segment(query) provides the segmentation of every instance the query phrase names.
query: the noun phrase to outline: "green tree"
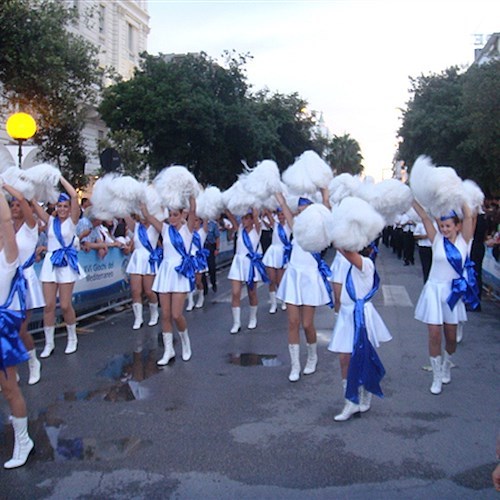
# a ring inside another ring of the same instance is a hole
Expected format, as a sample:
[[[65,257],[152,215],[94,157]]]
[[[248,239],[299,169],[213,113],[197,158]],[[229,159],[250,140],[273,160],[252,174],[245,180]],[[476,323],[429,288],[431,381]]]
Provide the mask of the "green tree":
[[[359,143],[348,134],[344,134],[343,136],[334,135],[328,145],[328,151],[326,155],[326,161],[331,165],[333,170],[336,175],[343,173],[348,173],[352,175],[356,175],[361,174],[364,169],[362,164],[363,158],[359,144]]]
[[[3,113],[19,110],[30,112],[37,121],[38,131],[34,139],[40,147],[42,160],[55,162],[72,181],[78,185],[83,181],[83,171],[86,155],[81,133],[88,111],[95,104],[103,73],[98,67],[97,50],[94,46],[68,31],[67,27],[77,19],[77,11],[56,0],[3,0],[0,12],[0,88]]]

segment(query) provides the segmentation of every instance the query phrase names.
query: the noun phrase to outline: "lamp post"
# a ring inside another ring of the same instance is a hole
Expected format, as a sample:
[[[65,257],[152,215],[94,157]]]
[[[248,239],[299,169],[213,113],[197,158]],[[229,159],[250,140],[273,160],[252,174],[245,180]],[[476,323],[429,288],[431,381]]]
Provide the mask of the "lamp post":
[[[18,168],[22,167],[22,143],[35,135],[37,128],[36,123],[33,117],[26,113],[20,112],[12,115],[7,119],[6,126],[6,130],[9,136],[15,141],[17,141],[19,146],[18,151]]]

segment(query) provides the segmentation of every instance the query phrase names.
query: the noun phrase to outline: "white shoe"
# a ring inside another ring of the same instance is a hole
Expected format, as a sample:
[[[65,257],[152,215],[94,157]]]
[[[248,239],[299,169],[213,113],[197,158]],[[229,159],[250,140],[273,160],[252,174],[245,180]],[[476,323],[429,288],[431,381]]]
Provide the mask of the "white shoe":
[[[40,355],[41,358],[46,358],[50,356],[54,350],[55,346],[54,341],[54,333],[55,329],[54,325],[49,327],[44,327],[45,343],[44,349]]]
[[[11,417],[12,423],[14,430],[14,447],[12,459],[4,463],[4,469],[13,469],[24,465],[34,447],[34,444],[28,434],[27,425],[27,417],[18,418],[16,417]]]
[[[158,324],[159,318],[159,312],[158,303],[150,303],[149,305],[150,315],[150,319],[148,323],[148,326],[154,326]]]
[[[250,306],[250,313],[249,318],[248,329],[255,329],[257,326],[257,312],[258,306]]]
[[[203,290],[200,290],[198,296],[195,306],[195,308],[202,308],[204,304],[204,294]]]
[[[433,380],[432,384],[430,388],[430,392],[435,395],[441,394],[442,390],[442,356],[430,357],[433,375]]]
[[[313,374],[316,370],[318,358],[317,355],[317,343],[307,344],[307,352],[308,354],[306,364],[302,374],[306,375]]]
[[[132,306],[133,311],[134,315],[134,323],[132,329],[136,330],[141,328],[143,324],[143,307],[142,303],[133,303]]]
[[[173,348],[173,334],[169,332],[167,333],[162,333],[163,340],[164,344],[164,354],[161,359],[157,361],[157,365],[164,366],[168,364],[171,359],[175,357],[175,352]]]
[[[269,313],[271,314],[275,314],[277,311],[277,305],[276,292],[269,292],[270,298],[270,306]]]
[[[77,335],[76,330],[76,324],[71,324],[73,325],[66,325],[67,333],[68,336],[67,345],[65,349],[65,354],[71,354],[75,352],[76,352],[78,343]]]
[[[459,343],[463,340],[463,336],[464,322],[458,322],[457,327],[456,339],[457,343]]]
[[[335,416],[334,420],[338,422],[348,420],[352,417],[359,417],[361,413],[360,412],[360,406],[346,399],[344,407],[341,413]]]
[[[186,311],[190,312],[191,311],[193,310],[194,306],[194,292],[188,292],[187,297],[187,302]]]
[[[41,364],[36,355],[36,349],[34,349],[28,352],[30,357],[28,361],[29,373],[29,377],[28,384],[31,385],[35,384],[40,380],[41,376],[40,371],[41,373]]]
[[[187,328],[185,331],[179,333],[181,339],[182,351],[182,357],[183,361],[189,361],[191,358],[192,354],[188,332]]]
[[[442,377],[441,379],[443,384],[449,384],[451,381],[451,369],[453,365],[453,364],[451,360],[451,356],[445,349],[444,353],[442,365],[441,370],[442,368]]]
[[[291,361],[291,370],[288,378],[290,382],[297,382],[300,378],[300,344],[288,344]]]
[[[286,302],[282,302],[281,306],[281,310],[284,311],[288,310],[287,309],[287,305]]]
[[[241,308],[239,307],[233,307],[232,310],[233,321],[233,325],[230,331],[231,334],[235,334],[239,332],[241,328],[241,323],[240,319],[241,313]]]
[[[360,386],[359,389],[359,404],[360,412],[363,413],[369,411],[371,407],[372,393],[366,390],[364,386]]]

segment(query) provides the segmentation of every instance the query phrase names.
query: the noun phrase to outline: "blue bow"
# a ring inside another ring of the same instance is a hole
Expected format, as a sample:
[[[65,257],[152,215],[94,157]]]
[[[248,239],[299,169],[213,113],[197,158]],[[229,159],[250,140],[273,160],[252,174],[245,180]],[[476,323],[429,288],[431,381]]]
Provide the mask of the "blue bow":
[[[18,268],[11,283],[11,287],[6,302],[0,308],[0,368],[6,373],[6,367],[15,365],[28,360],[29,356],[22,342],[19,337],[19,331],[22,323],[26,315],[26,306],[25,302],[26,292],[26,281],[22,273],[22,269]],[[20,310],[14,311],[9,309],[16,294],[18,298]]]
[[[289,261],[291,256],[292,246],[291,242],[290,241],[287,237],[286,232],[282,224],[278,223],[278,235],[282,243],[284,248],[282,266],[283,268]]]
[[[379,250],[377,246],[374,241],[373,241],[369,246],[371,250],[370,251],[369,257],[374,263],[376,259],[379,252]]]
[[[138,236],[141,243],[144,247],[150,253],[149,260],[150,268],[152,273],[156,273],[157,270],[163,258],[163,249],[159,246],[153,249],[148,237],[147,233],[147,229],[143,223],[139,223],[138,230]]]
[[[73,246],[74,236],[69,245],[66,247],[61,231],[61,222],[59,217],[55,217],[53,224],[54,233],[62,248],[56,250],[52,253],[51,260],[54,267],[64,267],[69,266],[79,274],[80,273],[78,265],[78,254],[76,250]]]
[[[469,257],[466,257],[464,266],[462,266],[462,257],[456,246],[446,238],[443,238],[445,254],[448,261],[459,277],[452,280],[452,287],[451,292],[447,299],[447,303],[452,311],[460,298],[463,298],[463,302],[469,305],[474,311],[479,305],[478,288],[474,264]],[[465,269],[467,276],[467,280],[463,275]]]
[[[169,225],[169,234],[171,242],[177,252],[181,255],[182,259],[181,264],[175,268],[176,271],[188,279],[190,283],[190,290],[193,291],[195,287],[195,276],[196,270],[193,259],[191,257],[186,251],[183,239],[179,232],[173,225]]]
[[[193,246],[197,249],[195,255],[193,256],[194,260],[194,264],[197,271],[204,271],[208,266],[208,262],[207,260],[210,253],[208,249],[202,248],[201,242],[201,238],[198,232],[196,230],[193,234],[192,246]]]
[[[268,283],[270,282],[264,265],[262,261],[263,255],[254,251],[252,246],[251,241],[246,229],[243,229],[242,234],[244,244],[248,251],[246,255],[251,261],[248,278],[246,282],[250,289],[253,289],[254,284],[255,272],[255,268],[259,272],[264,283]]]
[[[346,289],[351,299],[355,302],[354,311],[354,338],[352,355],[349,365],[346,391],[345,398],[359,405],[359,396],[358,394],[359,386],[363,385],[368,391],[380,397],[384,397],[379,383],[385,375],[385,370],[373,346],[369,340],[365,322],[364,307],[365,303],[371,299],[379,288],[380,280],[377,272],[375,270],[373,287],[369,293],[362,299],[357,299],[353,281],[351,274],[352,270],[351,265],[346,278]]]
[[[332,289],[328,278],[332,275],[332,271],[326,263],[321,257],[321,254],[318,252],[310,252],[317,262],[318,266],[318,270],[322,278],[330,300],[327,304],[330,308],[334,307],[332,299]]]

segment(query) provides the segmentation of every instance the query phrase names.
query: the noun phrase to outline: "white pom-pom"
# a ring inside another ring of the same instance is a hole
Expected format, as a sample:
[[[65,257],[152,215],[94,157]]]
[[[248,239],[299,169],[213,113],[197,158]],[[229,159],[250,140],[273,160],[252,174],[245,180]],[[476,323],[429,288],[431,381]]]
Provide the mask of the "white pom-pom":
[[[360,188],[361,183],[358,177],[355,177],[350,174],[346,173],[342,173],[331,180],[328,187],[329,189],[330,202],[332,205],[336,205],[346,197],[353,196],[356,191]]]
[[[224,210],[224,204],[222,198],[222,194],[219,188],[214,186],[209,186],[199,194],[196,203],[196,212],[199,217],[205,220],[216,220]]]
[[[268,199],[271,195],[281,190],[281,182],[279,170],[277,164],[272,160],[264,160],[258,163],[254,168],[249,170],[246,174],[240,177],[240,181],[242,182],[244,188],[255,197],[264,200]]]
[[[284,183],[288,186],[293,193],[298,194],[305,193],[310,194],[315,193],[319,188],[327,188],[333,177],[332,170],[325,161],[320,158],[318,154],[313,151],[306,151],[289,167],[283,172],[282,179]]]
[[[333,239],[332,226],[333,228],[333,216],[331,211],[326,208],[323,204],[318,203],[314,203],[301,212],[294,220],[293,229],[294,239],[303,250],[310,252],[320,252],[329,246]]]
[[[463,181],[463,185],[464,197],[465,201],[473,213],[475,214],[479,213],[482,209],[483,204],[484,200],[484,194],[477,184],[473,181],[468,179]]]
[[[162,200],[163,204],[167,207],[174,209],[182,209],[189,207],[189,198],[192,196],[197,197],[200,190],[199,185],[195,177],[185,166],[173,165],[162,170],[154,179],[153,183]]]
[[[1,176],[4,182],[5,183],[11,186],[18,191],[23,195],[25,199],[30,200],[34,198],[35,191],[35,187],[24,171],[15,166],[10,167],[1,174]]]
[[[236,181],[230,188],[222,193],[222,198],[225,206],[232,214],[241,216],[246,214],[248,210],[258,205],[258,203],[255,197],[244,189],[240,181]]]
[[[26,170],[26,175],[29,177],[35,188],[35,192],[34,196],[38,201],[54,203],[57,201],[59,194],[57,187],[60,180],[61,174],[60,170],[52,165],[44,163],[42,164],[36,165]]]
[[[165,211],[158,193],[153,185],[148,185],[144,184],[145,201],[148,212],[156,218],[161,221],[164,219],[164,215]]]
[[[337,248],[352,252],[360,251],[378,237],[385,225],[385,220],[369,203],[359,198],[351,197],[347,197],[342,200],[338,206],[333,209],[332,241]]]

